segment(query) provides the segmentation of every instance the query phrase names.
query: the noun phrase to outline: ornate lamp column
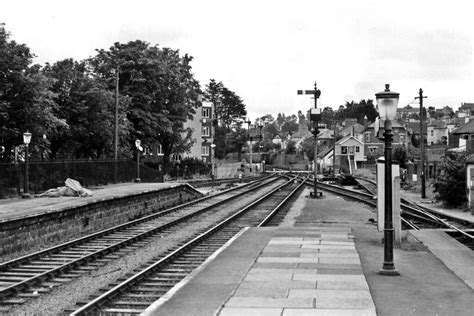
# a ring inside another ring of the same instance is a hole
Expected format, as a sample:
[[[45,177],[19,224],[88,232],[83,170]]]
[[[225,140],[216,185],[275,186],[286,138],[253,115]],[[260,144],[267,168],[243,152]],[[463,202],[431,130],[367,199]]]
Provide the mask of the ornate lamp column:
[[[141,146],[141,142],[138,138],[136,141],[135,139],[135,144],[137,151],[137,160],[136,158],[137,164],[137,178],[135,180],[136,184],[137,183],[141,182],[140,175],[140,167],[139,163],[140,153],[142,148]]]
[[[23,142],[25,145],[25,165],[24,184],[24,188],[22,196],[22,198],[30,198],[29,189],[29,150],[28,150],[31,139],[32,134],[27,131],[23,135]]]
[[[384,248],[384,259],[383,266],[378,273],[385,275],[399,275],[399,273],[396,269],[394,263],[393,249],[394,231],[392,219],[392,155],[391,155],[393,135],[392,130],[392,124],[391,120],[395,119],[399,97],[399,93],[394,92],[389,90],[389,84],[386,84],[383,92],[376,93],[376,100],[379,112],[380,119],[384,120],[384,138],[385,142],[384,155],[385,162],[384,169]]]

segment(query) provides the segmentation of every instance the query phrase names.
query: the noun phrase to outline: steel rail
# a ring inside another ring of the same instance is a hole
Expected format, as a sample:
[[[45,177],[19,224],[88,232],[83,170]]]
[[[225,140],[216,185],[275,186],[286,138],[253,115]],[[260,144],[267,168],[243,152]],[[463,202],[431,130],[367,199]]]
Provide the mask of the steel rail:
[[[245,190],[226,199],[207,206],[183,217],[153,228],[129,238],[124,239],[116,243],[63,264],[46,271],[12,284],[12,285],[0,289],[0,298],[5,298],[23,290],[29,286],[42,282],[47,279],[53,277],[86,263],[108,254],[116,249],[120,249],[157,232],[180,223],[186,219],[200,214],[211,208],[215,207],[245,194],[254,189],[267,185],[269,183],[261,181],[271,180],[270,182],[276,181],[277,177],[272,178],[267,176],[265,179],[227,190],[220,193],[189,202],[133,221],[128,223],[119,225],[115,227],[87,236],[29,255],[3,263],[0,270],[5,271],[14,266],[15,267],[33,260],[36,260],[42,256],[59,252],[65,249],[97,239],[120,231],[157,218],[185,207],[191,206],[210,199],[241,189]]]
[[[229,217],[223,220],[211,228],[197,236],[183,245],[149,266],[110,289],[73,312],[69,315],[87,315],[90,313],[94,313],[103,306],[130,287],[137,283],[142,279],[147,277],[148,274],[153,273],[157,269],[164,265],[168,264],[172,259],[181,254],[194,245],[201,242],[244,214],[249,210],[270,197],[275,193],[281,190],[281,188],[290,184],[294,181],[290,180],[260,197]]]

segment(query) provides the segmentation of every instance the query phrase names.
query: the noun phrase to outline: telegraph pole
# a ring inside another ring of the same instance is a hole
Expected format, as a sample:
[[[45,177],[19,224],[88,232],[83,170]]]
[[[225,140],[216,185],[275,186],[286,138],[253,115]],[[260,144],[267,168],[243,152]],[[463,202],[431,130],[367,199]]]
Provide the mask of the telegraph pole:
[[[117,164],[118,156],[118,117],[119,95],[119,66],[118,63],[116,68],[115,89],[115,99],[114,120],[114,183],[118,183],[118,168]]]
[[[310,120],[313,121],[314,131],[313,129],[315,139],[314,158],[314,194],[310,197],[318,198],[317,183],[317,151],[318,153],[317,146],[318,141],[317,136],[319,132],[318,126],[318,122],[321,116],[321,112],[320,109],[317,109],[317,99],[321,96],[321,91],[317,89],[317,84],[315,81],[314,86],[314,90],[297,90],[297,94],[300,95],[304,94],[308,95],[314,95],[314,111],[310,108]]]
[[[426,198],[425,181],[425,163],[424,159],[425,153],[424,142],[423,123],[424,119],[423,106],[423,98],[427,98],[427,96],[423,96],[423,91],[420,87],[419,92],[419,97],[414,98],[420,100],[420,136],[421,134],[420,141],[420,160],[421,174],[420,178],[421,182],[421,198]]]

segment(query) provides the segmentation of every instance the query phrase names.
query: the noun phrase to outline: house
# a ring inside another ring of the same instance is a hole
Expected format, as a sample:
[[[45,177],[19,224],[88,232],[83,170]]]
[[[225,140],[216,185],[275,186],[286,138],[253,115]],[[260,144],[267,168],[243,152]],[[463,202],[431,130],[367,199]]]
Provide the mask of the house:
[[[380,134],[380,137],[383,133],[383,122],[377,122],[381,125],[378,129],[381,133],[378,135],[376,135],[376,122],[373,123],[369,124],[363,133],[364,152],[366,156],[379,156],[383,154],[384,142],[378,138]],[[392,129],[393,137],[392,146],[400,145],[408,147],[409,143],[409,135],[406,128],[406,124],[396,119],[392,121]],[[418,126],[419,129],[419,123]]]
[[[403,108],[397,108],[397,113],[396,118],[405,121],[409,121],[411,118],[415,117],[419,117],[419,107],[413,107],[409,104],[410,105],[407,105]]]
[[[335,147],[336,164],[339,168],[347,171],[351,173],[359,167],[361,166],[361,164],[367,160],[366,156],[364,154],[364,143],[360,140],[354,136],[348,135],[336,142]]]
[[[452,135],[459,141],[457,148],[460,150],[466,150],[467,153],[470,154],[474,153],[474,119],[457,128],[452,131]],[[454,148],[455,141],[451,141],[449,147],[450,149]]]
[[[461,105],[459,109],[458,110],[458,117],[463,117],[468,116],[466,117],[473,116],[474,114],[474,103],[461,103]]]
[[[448,130],[444,121],[440,120],[438,120],[430,119],[427,123],[427,144],[429,145],[440,144],[447,144],[448,134]]]
[[[189,120],[184,124],[184,128],[189,128],[193,129],[192,138],[194,142],[189,152],[182,155],[191,158],[197,158],[210,163],[211,145],[214,141],[213,129],[214,125],[212,118],[213,116],[213,107],[211,102],[202,102],[202,106],[197,109],[192,120]]]
[[[299,130],[292,135],[291,134],[290,141],[294,142],[297,149],[301,149],[302,144],[305,139],[313,137],[313,133],[309,130],[307,125],[305,124],[299,124],[298,129]]]

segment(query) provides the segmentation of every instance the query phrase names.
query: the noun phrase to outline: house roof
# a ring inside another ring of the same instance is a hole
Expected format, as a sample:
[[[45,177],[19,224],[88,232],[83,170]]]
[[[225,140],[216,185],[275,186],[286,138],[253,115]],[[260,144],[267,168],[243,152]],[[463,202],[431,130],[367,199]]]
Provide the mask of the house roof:
[[[318,153],[318,157],[322,157],[321,158],[326,156],[333,151],[333,147],[332,146],[330,147],[328,146],[324,148],[319,152]]]
[[[452,133],[456,135],[467,134],[474,134],[474,120],[472,120],[468,122],[454,130],[453,131]]]
[[[445,122],[441,120],[431,120],[427,125],[428,127],[441,128],[445,128]]]
[[[355,123],[342,129],[339,133],[339,134],[343,135],[347,135],[352,133],[353,132],[355,133],[353,134],[358,134],[362,133],[365,128],[364,126],[358,123]]]
[[[318,139],[333,139],[334,137],[334,131],[329,129],[322,129],[318,130],[320,131],[318,135]]]
[[[363,141],[362,143],[360,140],[353,136],[349,135],[346,136],[342,138],[338,141],[335,143],[341,145],[351,139],[353,139],[363,145]]]

